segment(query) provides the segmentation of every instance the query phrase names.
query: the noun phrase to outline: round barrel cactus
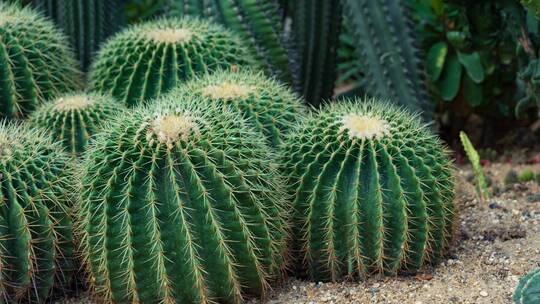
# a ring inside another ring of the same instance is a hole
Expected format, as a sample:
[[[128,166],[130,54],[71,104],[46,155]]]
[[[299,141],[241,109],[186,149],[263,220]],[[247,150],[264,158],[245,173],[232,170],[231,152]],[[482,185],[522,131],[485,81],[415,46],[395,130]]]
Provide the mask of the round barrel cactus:
[[[375,100],[354,100],[332,105],[310,116],[300,123],[287,139],[282,152],[282,160],[294,197],[293,206],[294,210],[293,219],[294,256],[300,257],[305,267],[299,269],[314,279],[335,281],[346,277],[363,278],[374,273],[394,276],[399,270],[412,272],[438,260],[451,241],[454,221],[452,165],[442,144],[416,117],[388,103],[380,103]]]
[[[269,161],[271,157],[264,139],[244,122],[238,113],[215,106],[192,103],[177,104],[167,99],[157,101],[158,107],[140,107],[113,120],[109,128],[98,135],[84,162],[82,204],[80,215],[86,256],[92,283],[105,302],[124,303],[208,303],[212,302],[240,303],[244,294],[261,296],[272,281],[280,278],[285,266],[286,240],[284,181]]]
[[[171,93],[178,102],[191,101],[206,104],[218,104],[224,106],[230,106],[241,113],[248,121],[252,125],[266,137],[271,146],[277,147],[282,141],[284,136],[299,118],[303,116],[305,112],[301,101],[291,90],[274,80],[261,73],[257,73],[244,69],[237,72],[219,71],[188,82],[176,89]]]
[[[38,127],[45,128],[55,141],[62,142],[67,151],[73,154],[76,154],[84,151],[91,137],[100,130],[102,125],[124,108],[123,104],[116,101],[111,97],[97,94],[90,94],[78,93],[76,94],[67,94],[60,97],[53,102],[44,105],[31,115],[29,121],[33,126]]]
[[[92,90],[104,93],[109,93],[129,106],[133,106],[166,92],[175,87],[180,83],[191,78],[195,75],[214,71],[220,68],[226,69],[231,67],[253,63],[240,41],[231,33],[220,26],[194,19],[187,19],[169,18],[136,25],[121,32],[107,42],[99,53],[92,68],[90,78],[90,85]]]
[[[531,304],[540,303],[540,268],[532,271],[521,278],[515,291],[513,297],[513,301],[517,304]]]
[[[70,159],[62,150],[61,146],[51,141],[41,132],[23,126],[1,123],[0,128],[0,197],[0,303],[44,303],[45,299],[55,290],[61,290],[69,284],[74,270],[73,259],[73,241],[70,211],[73,176]]]
[[[81,84],[80,73],[77,69],[77,64],[73,54],[67,47],[67,39],[56,29],[52,23],[28,8],[21,8],[16,5],[0,3],[0,118],[23,118],[36,109],[43,101],[53,98],[61,93],[80,88]]]

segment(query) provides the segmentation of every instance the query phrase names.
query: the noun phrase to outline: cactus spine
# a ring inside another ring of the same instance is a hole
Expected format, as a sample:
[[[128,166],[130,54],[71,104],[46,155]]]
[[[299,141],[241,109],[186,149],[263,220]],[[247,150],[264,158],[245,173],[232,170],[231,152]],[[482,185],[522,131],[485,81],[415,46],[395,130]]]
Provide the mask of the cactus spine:
[[[308,103],[314,105],[318,105],[324,100],[332,97],[334,88],[334,84],[336,77],[337,51],[339,39],[339,32],[342,16],[341,11],[342,9],[341,0],[299,0],[291,2],[292,22],[292,33],[295,39],[298,53],[298,82],[297,86],[300,93],[304,96]]]
[[[84,163],[82,205],[80,212],[85,250],[90,268],[91,280],[106,302],[125,303],[209,303],[213,301],[240,303],[244,293],[262,295],[272,281],[280,277],[284,267],[285,243],[284,183],[268,160],[272,158],[264,141],[259,134],[247,126],[239,114],[216,106],[191,103],[177,103],[165,96],[155,107],[140,107],[123,115],[114,121],[107,130],[99,134]]]
[[[1,177],[0,204],[0,303],[42,303],[52,292],[54,287],[63,288],[69,283],[74,268],[72,258],[73,252],[69,194],[73,192],[70,185],[73,181],[71,164],[59,145],[53,143],[42,133],[21,126],[2,123],[0,127],[0,173]]]
[[[433,108],[428,98],[419,53],[416,47],[413,33],[414,29],[409,19],[406,4],[401,0],[345,0],[345,12],[346,12],[351,26],[352,34],[356,42],[356,51],[361,61],[364,84],[364,91],[380,98],[389,98],[413,111],[423,111],[423,117],[427,120],[431,120]]]
[[[232,73],[225,71],[220,71],[189,82],[176,89],[171,93],[178,102],[188,101],[206,104],[219,104],[223,106],[231,106],[242,114],[247,121],[265,136],[271,146],[276,147],[280,144],[292,125],[303,115],[305,111],[299,98],[287,88],[271,78],[266,77],[262,74],[244,70],[236,73]]]
[[[75,60],[66,46],[67,42],[59,31],[55,29],[52,23],[39,16],[31,10],[26,8],[22,9],[15,5],[0,3],[0,118],[23,118],[33,111],[44,101],[54,97],[63,92],[80,88],[80,74],[77,70]]]
[[[333,105],[303,120],[287,140],[283,150],[283,163],[294,195],[293,236],[295,242],[294,255],[304,259],[307,274],[317,280],[338,280],[348,276],[362,278],[373,273],[393,275],[402,270],[415,271],[430,263],[436,263],[451,242],[454,220],[452,166],[440,141],[418,122],[417,118],[394,106],[374,100],[356,100]]]
[[[90,77],[91,90],[103,93],[109,93],[129,106],[133,106],[166,92],[196,75],[214,71],[221,68],[225,69],[238,65],[248,65],[253,63],[239,40],[228,31],[220,26],[194,19],[183,19],[172,18],[163,19],[134,26],[125,30],[107,42],[100,52],[93,66]]]
[[[122,11],[122,6],[117,1],[101,0],[32,0],[34,6],[40,8],[45,14],[53,19],[65,32],[69,36],[71,44],[75,47],[77,56],[85,71],[89,67],[92,56],[106,39],[120,29],[123,22]]]
[[[237,33],[245,41],[250,43],[257,60],[262,63],[268,72],[286,83],[292,83],[292,75],[289,66],[289,56],[281,19],[279,3],[275,0],[256,1],[242,0],[227,1],[219,0],[169,0],[171,3],[171,8],[172,14],[182,16],[189,15],[212,19]]]
[[[55,141],[61,142],[67,151],[74,155],[84,151],[91,137],[100,130],[102,125],[124,108],[122,104],[109,97],[96,94],[87,94],[80,93],[76,94],[69,94],[62,96],[51,103],[47,103],[31,115],[30,120],[32,126],[46,129]]]
[[[515,291],[513,295],[513,299],[514,303],[519,304],[532,304],[540,302],[540,268],[527,274],[521,278]]]

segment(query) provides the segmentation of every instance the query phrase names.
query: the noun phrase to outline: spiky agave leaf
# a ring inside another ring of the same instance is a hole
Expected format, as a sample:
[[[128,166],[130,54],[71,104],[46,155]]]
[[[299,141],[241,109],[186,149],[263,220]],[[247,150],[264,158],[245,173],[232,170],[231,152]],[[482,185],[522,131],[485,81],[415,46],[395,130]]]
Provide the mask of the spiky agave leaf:
[[[530,272],[521,278],[515,291],[514,290],[513,299],[514,303],[519,304],[532,304],[540,302],[540,268]]]
[[[174,18],[168,18],[136,25],[123,31],[108,41],[101,50],[92,68],[90,78],[90,86],[92,90],[104,93],[109,93],[129,106],[133,106],[166,92],[196,75],[212,72],[221,68],[226,69],[236,66],[249,65],[254,63],[238,38],[221,26],[204,21],[186,18],[182,19]]]
[[[56,141],[61,142],[67,151],[74,155],[83,152],[88,144],[92,136],[99,131],[103,124],[125,108],[122,104],[110,97],[98,94],[72,93],[68,93],[58,98],[52,102],[44,105],[30,116],[29,122],[33,127],[46,129],[49,135]]]
[[[282,164],[289,177],[289,184],[294,195],[293,236],[295,244],[293,255],[302,258],[305,266],[304,270],[313,278],[319,280],[338,280],[348,276],[364,277],[372,273],[392,275],[401,270],[415,271],[430,263],[436,263],[451,241],[454,219],[452,165],[448,158],[448,154],[438,138],[431,134],[426,126],[420,124],[417,117],[388,103],[375,100],[352,100],[332,105],[311,115],[299,124],[287,139],[282,152]]]
[[[81,88],[80,73],[76,67],[76,62],[71,51],[67,47],[67,39],[56,29],[52,23],[28,8],[21,8],[17,5],[13,4],[0,3],[0,118],[22,118],[32,112],[44,101],[53,98],[59,94],[68,91]]]
[[[63,289],[70,282],[74,267],[72,258],[73,252],[71,217],[70,213],[73,176],[73,168],[69,158],[62,150],[61,146],[50,141],[44,133],[19,125],[2,122],[0,126],[0,197],[0,302],[11,303],[42,303],[50,295],[54,288]]]
[[[247,125],[238,113],[214,105],[191,103],[176,103],[166,95],[153,106],[138,108],[115,119],[108,129],[98,135],[84,162],[82,176],[82,205],[79,213],[84,246],[91,277],[90,281],[106,302],[125,303],[208,303],[214,300],[240,304],[245,293],[255,295],[263,295],[270,282],[280,278],[285,265],[286,216],[283,182],[271,161],[273,157],[261,136]]]
[[[272,78],[267,77],[261,72],[257,73],[250,70],[243,69],[234,73],[226,71],[221,71],[195,79],[184,84],[171,92],[171,98],[179,103],[188,102],[194,102],[204,104],[217,104],[228,107],[229,106],[241,113],[248,122],[264,135],[271,146],[276,147],[282,143],[283,138],[291,128],[306,112],[301,100],[289,89]]]

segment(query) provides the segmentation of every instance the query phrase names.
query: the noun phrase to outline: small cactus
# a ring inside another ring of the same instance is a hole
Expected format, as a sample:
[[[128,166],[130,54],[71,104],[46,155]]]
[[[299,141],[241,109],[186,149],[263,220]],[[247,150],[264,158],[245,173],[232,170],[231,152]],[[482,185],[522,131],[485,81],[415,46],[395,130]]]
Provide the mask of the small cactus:
[[[54,26],[51,22],[46,20],[30,9],[4,3],[0,3],[0,118],[24,118],[46,100],[53,98],[61,93],[80,88],[81,84],[80,72],[76,68],[77,64],[71,51],[66,47],[67,39]]]
[[[99,131],[104,122],[111,118],[124,108],[124,106],[112,98],[97,94],[87,94],[80,93],[64,95],[52,102],[44,105],[31,115],[29,122],[35,127],[45,128],[55,141],[61,142],[67,151],[75,155],[84,151],[90,139],[95,133]]]
[[[513,299],[514,303],[519,304],[535,304],[540,303],[540,268],[532,271],[521,278],[515,291],[513,295]]]
[[[308,275],[313,279],[334,281],[351,276],[362,278],[373,273],[392,275],[405,270],[413,272],[428,264],[437,262],[451,242],[454,220],[452,165],[439,139],[430,134],[429,130],[418,122],[418,118],[388,103],[379,103],[375,100],[355,100],[331,105],[305,119],[287,139],[282,152],[282,160],[294,195],[293,238],[295,243],[293,254],[303,260]]]
[[[256,73],[248,70],[234,73],[222,71],[193,80],[172,91],[173,99],[182,102],[187,100],[205,104],[217,103],[226,106],[231,106],[242,114],[244,118],[267,138],[270,145],[276,147],[280,144],[292,125],[305,114],[301,100],[291,91],[283,85],[261,73]]]
[[[1,180],[0,199],[0,303],[43,303],[55,288],[61,289],[67,287],[74,271],[70,208],[71,185],[73,180],[72,165],[59,144],[52,143],[44,133],[23,126],[0,123],[0,174]]]
[[[189,103],[176,103],[166,96],[154,105],[140,107],[113,120],[109,128],[98,135],[83,164],[81,223],[85,250],[92,283],[105,302],[124,303],[209,303],[214,301],[241,303],[244,293],[261,296],[272,281],[280,278],[285,264],[286,219],[283,181],[270,161],[272,157],[263,138],[247,125],[238,113],[212,105]]]
[[[220,68],[226,69],[239,65],[248,65],[253,62],[236,36],[218,25],[194,19],[185,19],[169,18],[136,25],[123,31],[108,41],[101,50],[91,70],[90,85],[92,90],[103,93],[109,93],[129,106],[134,106],[149,99],[157,97],[196,75],[212,72]]]

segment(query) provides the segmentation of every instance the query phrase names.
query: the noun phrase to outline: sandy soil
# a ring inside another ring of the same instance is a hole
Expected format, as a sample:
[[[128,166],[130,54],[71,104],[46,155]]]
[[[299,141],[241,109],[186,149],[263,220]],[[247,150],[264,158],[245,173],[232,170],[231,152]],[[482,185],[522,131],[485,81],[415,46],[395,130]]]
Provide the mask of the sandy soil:
[[[520,277],[527,272],[540,266],[540,187],[535,182],[521,183],[505,187],[503,180],[510,168],[519,171],[527,167],[536,172],[540,172],[540,165],[527,165],[493,164],[486,168],[486,175],[492,179],[492,187],[499,188],[489,202],[481,203],[476,198],[468,166],[461,167],[457,172],[458,180],[456,202],[460,211],[460,230],[454,247],[441,265],[413,277],[373,278],[365,282],[329,283],[318,283],[302,281],[292,278],[287,281],[284,286],[271,293],[267,303],[307,303],[311,304],[324,303],[347,303],[370,304],[374,303],[425,304],[451,303],[490,304],[504,304],[511,303],[511,295]],[[64,300],[56,303],[93,303],[84,297],[77,299]],[[249,304],[261,303],[258,299]]]

